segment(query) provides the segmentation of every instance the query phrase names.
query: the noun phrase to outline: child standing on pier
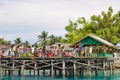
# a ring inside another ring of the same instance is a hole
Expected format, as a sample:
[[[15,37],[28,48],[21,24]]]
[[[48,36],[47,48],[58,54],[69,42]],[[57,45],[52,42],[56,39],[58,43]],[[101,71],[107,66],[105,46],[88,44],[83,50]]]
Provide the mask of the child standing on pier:
[[[6,55],[5,54],[5,51],[2,51],[1,56],[3,59]]]
[[[92,56],[93,48],[90,44],[89,49],[89,56],[91,59]]]

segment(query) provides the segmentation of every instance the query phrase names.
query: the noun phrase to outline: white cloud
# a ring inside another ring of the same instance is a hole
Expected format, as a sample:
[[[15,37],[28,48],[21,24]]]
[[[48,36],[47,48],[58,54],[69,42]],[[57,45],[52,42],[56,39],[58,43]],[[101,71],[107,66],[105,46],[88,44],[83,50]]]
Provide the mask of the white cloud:
[[[49,32],[50,34],[61,35],[63,36],[65,33],[64,27],[68,24],[68,19],[76,20],[77,18],[82,17],[86,17],[88,20],[90,16],[94,14],[100,14],[102,10],[103,11],[107,11],[108,7],[111,5],[116,13],[119,9],[119,5],[120,1],[118,0],[115,1],[111,0],[94,0],[90,1],[86,0],[3,0],[1,1],[0,2],[0,35],[4,36],[7,39],[13,40],[14,39],[20,35],[20,37],[21,37],[27,40],[36,39],[36,35],[38,33],[39,33],[43,30],[45,30]],[[31,36],[27,36],[30,34],[31,34]],[[33,33],[37,33],[35,34]]]

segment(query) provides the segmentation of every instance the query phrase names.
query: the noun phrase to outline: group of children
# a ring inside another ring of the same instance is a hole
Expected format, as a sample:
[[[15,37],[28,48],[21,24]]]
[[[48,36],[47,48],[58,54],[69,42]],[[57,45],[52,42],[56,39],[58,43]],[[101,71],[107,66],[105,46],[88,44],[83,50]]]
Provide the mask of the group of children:
[[[51,45],[50,50],[46,50],[45,47],[45,46],[42,48],[36,48],[34,45],[25,47],[21,44],[16,46],[14,45],[12,45],[10,50],[9,51],[7,55],[6,55],[4,51],[2,51],[1,56],[2,57],[20,57],[18,58],[27,57],[66,57],[79,56],[83,56],[84,52],[85,54],[85,49],[80,44],[72,50],[67,50],[63,47],[65,46],[59,47],[57,48],[56,46],[52,46]],[[89,54],[91,57],[92,53],[92,46],[90,46],[89,49]]]

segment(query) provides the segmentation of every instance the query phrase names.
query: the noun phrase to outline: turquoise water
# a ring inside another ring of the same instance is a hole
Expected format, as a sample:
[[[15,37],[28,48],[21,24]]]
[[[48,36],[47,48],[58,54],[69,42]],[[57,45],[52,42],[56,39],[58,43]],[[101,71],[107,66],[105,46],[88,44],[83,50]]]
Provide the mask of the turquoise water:
[[[107,71],[107,74],[105,78],[102,71],[99,71],[98,77],[97,75],[96,77],[93,73],[91,77],[84,76],[70,77],[72,76],[64,77],[65,78],[58,76],[59,77],[54,77],[52,78],[48,76],[0,76],[0,80],[120,80],[120,70],[116,70],[118,71],[115,71],[113,76],[110,76],[109,71]]]

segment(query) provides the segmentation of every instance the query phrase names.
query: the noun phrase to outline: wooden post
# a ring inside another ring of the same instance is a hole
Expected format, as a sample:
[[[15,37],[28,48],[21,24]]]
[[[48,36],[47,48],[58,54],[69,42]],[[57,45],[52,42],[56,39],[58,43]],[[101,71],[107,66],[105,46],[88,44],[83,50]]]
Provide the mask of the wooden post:
[[[51,67],[50,74],[52,78],[54,74],[53,65],[53,61],[51,61]]]
[[[34,67],[34,76],[38,75],[37,74],[37,62],[35,60]]]
[[[0,66],[0,77],[2,74],[2,68]]]
[[[88,70],[88,76],[90,77],[91,76],[91,72],[90,68],[89,64],[90,66],[90,60],[88,60],[88,67],[87,72]]]
[[[38,71],[38,75],[40,75],[40,72],[38,68],[37,73]]]
[[[113,64],[112,71],[113,69],[112,73],[114,76],[114,71],[115,67],[114,60],[113,62],[112,66]]]
[[[45,76],[45,69],[43,69],[43,76]]]
[[[62,70],[59,70],[59,75],[62,76]]]
[[[1,61],[0,64],[0,77],[2,74],[2,70]]]
[[[99,69],[95,68],[95,76],[98,76],[98,70]]]
[[[11,73],[11,70],[8,70],[8,74],[10,77]]]
[[[57,75],[57,70],[55,70],[55,75]]]
[[[21,70],[18,70],[18,74],[20,77],[21,73]]]
[[[76,65],[76,59],[74,62],[74,78],[76,75],[76,68],[77,70]]]
[[[5,77],[7,74],[7,70],[5,70]]]
[[[106,76],[106,71],[105,67],[106,69],[105,65],[105,61],[103,61],[103,68],[104,72],[103,70],[104,74],[105,78]]]
[[[81,77],[81,67],[79,70],[79,74]]]
[[[65,61],[63,59],[62,64],[62,75],[65,76]]]
[[[112,62],[111,61],[109,62],[110,66],[109,64],[110,68],[110,75],[111,77],[113,73],[112,70]]]
[[[31,68],[29,71],[29,75],[31,75]]]
[[[13,59],[12,62],[12,69],[11,74],[14,75],[14,68],[15,64]]]
[[[20,75],[24,75],[24,70],[25,64],[25,60],[23,60],[23,64],[21,68],[21,70],[20,73],[21,71]]]
[[[67,69],[65,74],[66,74],[67,77],[68,75],[68,71]]]

